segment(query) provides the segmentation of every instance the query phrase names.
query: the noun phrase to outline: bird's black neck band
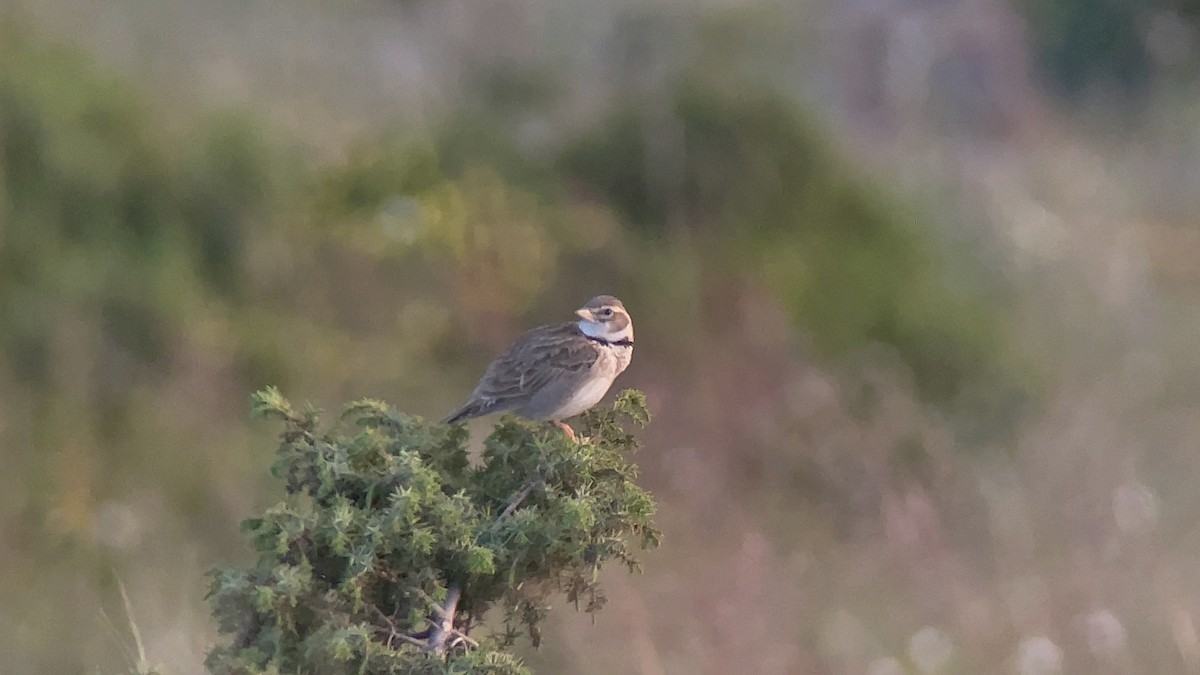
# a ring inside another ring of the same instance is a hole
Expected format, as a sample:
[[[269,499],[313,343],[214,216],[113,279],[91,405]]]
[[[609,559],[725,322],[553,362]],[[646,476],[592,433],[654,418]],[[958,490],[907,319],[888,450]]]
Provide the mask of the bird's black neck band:
[[[625,338],[615,341],[610,341],[603,338],[590,335],[583,333],[584,337],[592,341],[603,345],[612,346],[625,346],[632,347],[634,343],[632,339]]]

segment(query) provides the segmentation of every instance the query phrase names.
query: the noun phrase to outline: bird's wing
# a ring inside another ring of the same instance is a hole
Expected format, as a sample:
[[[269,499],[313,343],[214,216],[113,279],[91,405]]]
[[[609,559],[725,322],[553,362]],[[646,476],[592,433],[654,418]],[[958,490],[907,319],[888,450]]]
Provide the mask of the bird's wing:
[[[551,382],[560,378],[589,370],[600,356],[596,345],[582,335],[574,323],[537,327],[524,335],[489,366],[476,391],[478,397],[505,401],[509,400],[524,401]]]
[[[499,411],[517,408],[531,399],[533,395],[551,382],[589,370],[600,356],[596,345],[582,335],[575,322],[537,327],[521,336],[510,348],[491,363],[469,401],[447,417],[447,421],[455,421]]]

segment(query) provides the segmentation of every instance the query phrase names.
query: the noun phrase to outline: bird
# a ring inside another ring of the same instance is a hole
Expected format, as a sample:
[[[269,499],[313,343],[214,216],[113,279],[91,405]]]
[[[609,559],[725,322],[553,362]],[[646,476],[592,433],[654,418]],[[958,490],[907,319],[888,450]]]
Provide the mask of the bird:
[[[577,320],[540,326],[526,332],[490,364],[467,402],[446,416],[442,423],[448,424],[493,413],[510,412],[533,421],[549,421],[563,430],[572,441],[577,441],[576,433],[563,420],[579,414],[596,405],[605,395],[618,375],[630,365],[634,342],[632,321],[622,302],[612,295],[597,295],[576,311]]]

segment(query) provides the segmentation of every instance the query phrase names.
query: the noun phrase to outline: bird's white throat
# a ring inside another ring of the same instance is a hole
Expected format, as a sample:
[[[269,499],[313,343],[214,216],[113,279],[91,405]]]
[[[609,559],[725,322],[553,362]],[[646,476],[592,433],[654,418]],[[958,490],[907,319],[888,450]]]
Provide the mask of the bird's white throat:
[[[579,320],[578,325],[579,329],[587,336],[610,342],[616,342],[632,339],[632,326],[627,326],[623,329],[619,331],[615,331],[609,330],[609,326],[606,324],[585,320]]]

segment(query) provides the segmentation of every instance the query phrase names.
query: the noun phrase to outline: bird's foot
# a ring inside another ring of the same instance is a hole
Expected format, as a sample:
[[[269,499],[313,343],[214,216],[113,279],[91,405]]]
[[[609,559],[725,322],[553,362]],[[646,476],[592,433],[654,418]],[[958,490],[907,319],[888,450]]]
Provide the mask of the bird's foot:
[[[576,442],[578,441],[576,434],[570,426],[563,422],[558,420],[553,420],[552,423],[564,431],[571,441]]]

